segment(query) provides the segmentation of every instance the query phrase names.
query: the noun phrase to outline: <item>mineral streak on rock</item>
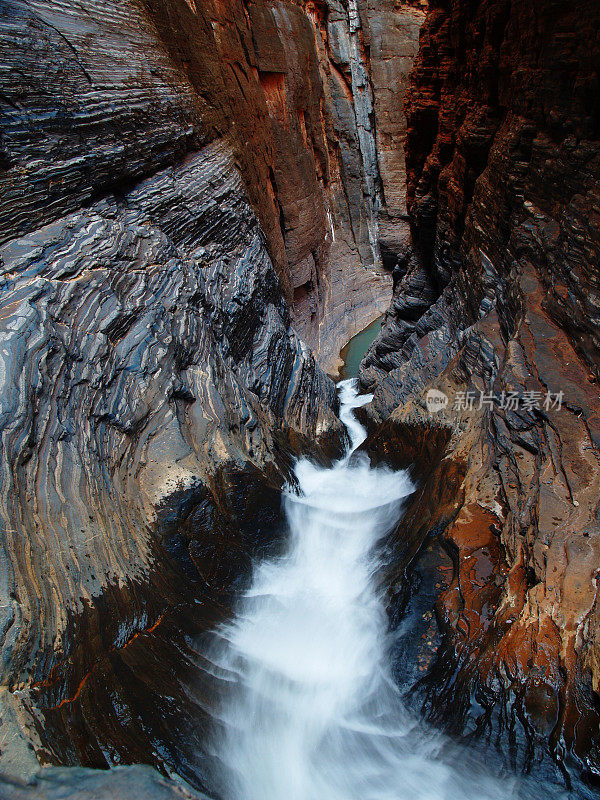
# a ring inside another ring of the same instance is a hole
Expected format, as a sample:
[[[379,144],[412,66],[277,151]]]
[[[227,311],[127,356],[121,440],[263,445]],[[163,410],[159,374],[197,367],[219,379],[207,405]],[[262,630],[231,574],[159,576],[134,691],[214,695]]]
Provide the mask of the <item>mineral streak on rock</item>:
[[[598,377],[598,264],[600,256],[600,143],[597,57],[600,13],[597,3],[498,3],[433,3],[430,7],[407,100],[407,194],[413,238],[395,272],[394,300],[381,334],[362,364],[361,379],[365,388],[375,386],[374,421],[385,419],[401,442],[422,442],[423,487],[406,519],[422,520],[419,537],[442,529],[455,564],[454,582],[439,598],[437,613],[446,640],[430,681],[429,707],[432,717],[444,719],[456,729],[480,732],[501,746],[510,761],[528,769],[549,752],[561,769],[598,775],[599,669],[597,566],[599,558],[600,432]],[[447,393],[450,406],[434,416],[427,411],[423,395],[432,387]],[[425,451],[423,432],[433,432],[445,427],[449,440],[441,455]],[[439,489],[452,463],[458,480],[452,500]],[[476,394],[474,411],[455,409],[456,396],[468,389]],[[542,406],[542,397],[563,391],[562,408]],[[511,406],[500,401],[514,391],[521,400]],[[479,392],[497,400],[479,405]]]
[[[404,158],[399,158],[398,153],[403,151],[406,132],[406,121],[403,109],[411,69],[417,52],[419,31],[425,15],[427,2],[395,3],[390,0],[364,0],[359,5],[362,26],[362,48],[370,54],[368,60],[373,96],[373,114],[381,207],[378,216],[378,229],[379,245],[384,262],[391,268],[395,267],[402,245],[408,234],[406,199],[406,175]]]

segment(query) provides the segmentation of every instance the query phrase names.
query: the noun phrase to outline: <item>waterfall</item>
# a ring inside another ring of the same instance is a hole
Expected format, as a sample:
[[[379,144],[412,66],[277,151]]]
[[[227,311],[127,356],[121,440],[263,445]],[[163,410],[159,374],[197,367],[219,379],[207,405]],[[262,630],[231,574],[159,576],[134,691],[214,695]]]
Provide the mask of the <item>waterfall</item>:
[[[433,731],[407,710],[391,675],[390,643],[387,616],[373,576],[378,570],[376,543],[398,523],[403,501],[414,489],[406,472],[396,472],[384,467],[371,468],[367,457],[354,452],[367,434],[352,412],[372,397],[357,395],[353,379],[340,383],[341,415],[352,442],[345,457],[327,469],[302,458],[295,468],[299,491],[287,487],[283,501],[290,532],[286,554],[259,564],[233,619],[219,629],[217,659],[223,678],[223,699],[213,748],[219,767],[219,794],[226,800],[494,800],[511,796],[511,782],[499,782],[469,761],[468,753]]]

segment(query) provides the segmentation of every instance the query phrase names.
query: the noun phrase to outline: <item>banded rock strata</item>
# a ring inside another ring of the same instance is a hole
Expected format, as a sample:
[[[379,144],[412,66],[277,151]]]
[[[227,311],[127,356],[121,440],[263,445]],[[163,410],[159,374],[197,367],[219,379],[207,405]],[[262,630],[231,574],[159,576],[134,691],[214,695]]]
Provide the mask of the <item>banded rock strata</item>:
[[[232,594],[247,574],[251,557],[278,545],[279,493],[293,454],[305,451],[325,460],[341,444],[334,387],[320,369],[336,372],[340,345],[381,311],[388,302],[392,280],[381,266],[394,264],[405,230],[404,174],[391,163],[405,136],[401,102],[423,12],[419,4],[369,4],[165,0],[161,3],[45,0],[7,0],[0,9],[0,254],[2,269],[1,501],[0,634],[2,661],[0,770],[13,776],[34,775],[39,762],[103,767],[142,761],[204,785],[202,742],[207,699],[193,682],[199,657],[192,640],[227,611]],[[123,793],[132,773],[121,770],[111,779],[80,773],[90,792]],[[73,773],[52,770],[39,779],[37,791],[50,797],[72,787]],[[143,772],[152,791],[179,794],[153,772]],[[18,796],[27,790],[15,783],[5,790]]]
[[[595,3],[453,3],[437,0],[430,7],[407,100],[407,170],[412,239],[396,269],[394,299],[381,334],[362,363],[362,385],[375,388],[373,416],[418,463],[423,483],[400,533],[412,558],[428,535],[441,532],[454,562],[454,578],[437,602],[437,618],[444,640],[426,683],[428,712],[455,730],[479,734],[495,744],[513,766],[553,770],[547,753],[568,782],[580,775],[592,785],[598,777],[598,707],[597,567],[600,554],[599,506],[600,470],[597,289],[600,248],[599,207],[600,143],[597,58],[600,17]],[[427,411],[425,395],[433,387],[449,396],[448,407],[434,415]],[[455,401],[465,390],[474,392],[475,409],[456,408]],[[547,393],[563,393],[562,407],[542,402]],[[496,400],[479,404],[480,391]],[[514,391],[516,403],[501,402]]]
[[[4,468],[2,472],[3,564],[3,683],[27,705],[31,687],[51,681],[56,706],[76,682],[61,666],[78,641],[67,634],[70,618],[95,605],[111,586],[144,584],[149,573],[164,569],[157,544],[207,487],[215,494],[215,478],[224,469],[242,471],[253,464],[276,484],[286,478],[287,451],[302,449],[311,438],[337,430],[334,386],[318,371],[313,357],[289,327],[289,317],[257,223],[226,145],[216,141],[182,163],[140,183],[118,201],[108,198],[1,247],[4,268],[2,425]],[[119,622],[132,634],[151,625],[142,591]],[[116,607],[114,626],[122,613]]]
[[[283,266],[268,255],[276,250],[263,233],[248,197],[249,166],[236,162],[236,137],[223,138],[226,120],[207,104],[194,81],[166,49],[147,14],[139,6],[90,3],[81,9],[58,3],[3,4],[2,49],[2,326],[2,670],[3,772],[28,775],[38,769],[31,746],[42,760],[102,766],[141,760],[200,779],[192,757],[177,751],[176,708],[159,706],[169,697],[190,703],[175,673],[184,648],[183,629],[200,629],[248,566],[250,555],[269,545],[277,526],[275,505],[258,518],[254,492],[274,493],[287,477],[290,454],[311,449],[316,438],[335,448],[340,436],[334,388],[290,326],[291,316],[282,294]],[[153,659],[173,664],[171,676],[144,666],[153,651]],[[182,610],[179,619],[172,609],[194,604],[201,597],[206,610]],[[135,670],[139,682],[122,682],[124,670]],[[173,724],[159,731],[152,713]]]
[[[301,336],[315,350],[324,369],[336,373],[340,345],[385,309],[391,292],[391,277],[381,268],[380,239],[387,259],[395,260],[397,203],[392,201],[392,234],[381,186],[388,171],[378,169],[383,155],[397,150],[400,164],[405,122],[397,101],[403,94],[423,12],[409,4],[387,8],[384,25],[379,10],[360,5],[297,3],[279,0],[246,4],[239,1],[197,3],[173,0],[160,3],[127,3],[117,9],[99,0],[91,0],[76,8],[58,0],[11,1],[3,5],[3,77],[6,118],[1,146],[3,198],[0,213],[7,215],[6,236],[31,229],[155,171],[161,165],[173,163],[214,138],[227,136],[266,239],[266,244]],[[403,48],[399,59],[384,52],[371,59],[366,31],[372,26],[385,43]],[[404,192],[404,175],[398,176],[400,194]]]
[[[259,2],[246,5],[241,2],[189,4],[181,2],[147,7],[171,55],[180,61],[185,51],[184,67],[217,117],[225,111],[226,121],[219,128],[230,135],[288,301],[292,307],[296,329],[317,354],[322,367],[334,375],[339,364],[339,346],[383,311],[390,298],[391,277],[381,269],[374,206],[376,159],[366,157],[360,147],[359,97],[368,89],[364,83],[355,90],[330,61],[330,20],[339,14],[346,39],[350,36],[348,10],[340,5],[282,2]],[[215,71],[223,73],[218,81],[212,80]]]
[[[206,796],[199,794],[181,782],[173,782],[159,775],[149,767],[137,765],[129,767],[120,767],[111,772],[90,770],[79,768],[49,768],[42,771],[28,785],[17,781],[3,782],[0,786],[4,800],[66,800],[89,800],[92,796],[98,800],[149,800],[209,800]]]

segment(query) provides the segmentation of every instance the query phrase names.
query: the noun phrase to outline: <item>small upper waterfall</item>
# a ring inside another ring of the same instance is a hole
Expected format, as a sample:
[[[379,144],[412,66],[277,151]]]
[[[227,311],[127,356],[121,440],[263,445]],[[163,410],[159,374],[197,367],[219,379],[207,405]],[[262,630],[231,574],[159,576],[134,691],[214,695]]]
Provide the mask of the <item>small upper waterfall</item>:
[[[346,456],[328,469],[302,459],[296,465],[299,492],[288,488],[283,498],[289,529],[289,545],[284,556],[258,564],[251,587],[240,602],[237,615],[218,630],[218,660],[225,686],[218,730],[212,742],[219,766],[219,791],[224,800],[451,800],[497,800],[511,795],[509,782],[500,783],[467,762],[467,755],[406,711],[399,689],[392,680],[387,615],[373,578],[378,568],[376,543],[398,522],[404,498],[413,490],[408,474],[381,467],[371,469],[367,456],[348,458],[365,438],[365,432],[352,411],[372,398],[357,395],[353,379],[340,383],[341,415],[352,442]]]

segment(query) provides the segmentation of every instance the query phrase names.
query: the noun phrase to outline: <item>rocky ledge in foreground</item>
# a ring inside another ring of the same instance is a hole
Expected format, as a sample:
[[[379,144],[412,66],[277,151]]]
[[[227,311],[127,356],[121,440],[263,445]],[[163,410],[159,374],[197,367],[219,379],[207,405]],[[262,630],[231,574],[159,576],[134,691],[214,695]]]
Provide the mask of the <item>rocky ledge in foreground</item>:
[[[39,772],[27,783],[15,780],[0,780],[0,796],[5,800],[126,800],[208,800],[212,800],[180,781],[175,782],[158,774],[153,768],[140,765],[125,767],[118,767],[109,771],[80,768],[65,768],[51,767]]]

